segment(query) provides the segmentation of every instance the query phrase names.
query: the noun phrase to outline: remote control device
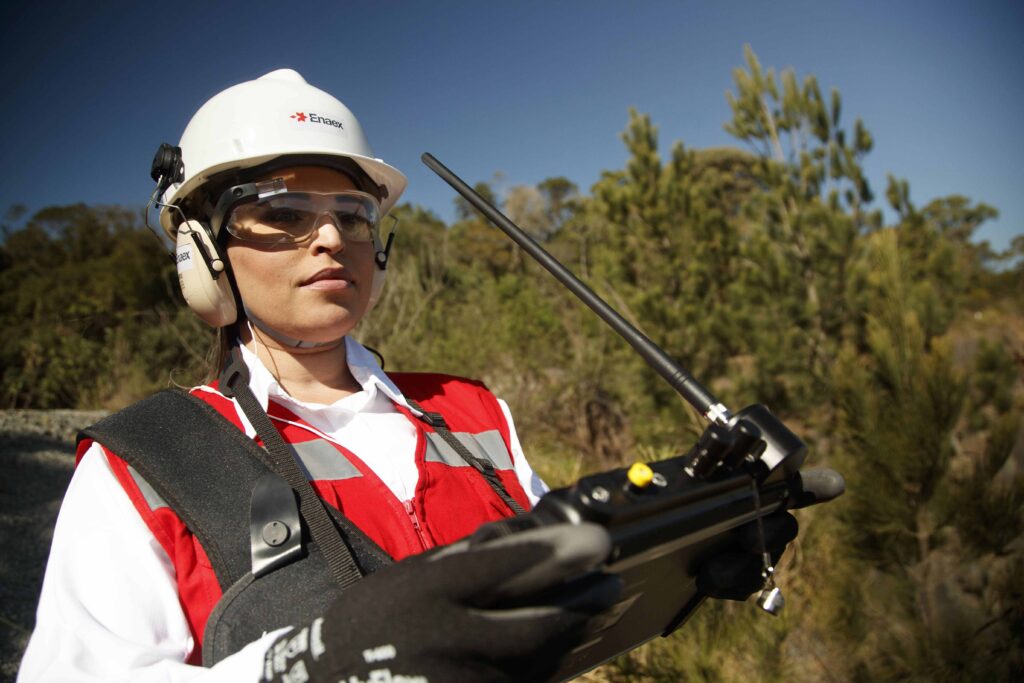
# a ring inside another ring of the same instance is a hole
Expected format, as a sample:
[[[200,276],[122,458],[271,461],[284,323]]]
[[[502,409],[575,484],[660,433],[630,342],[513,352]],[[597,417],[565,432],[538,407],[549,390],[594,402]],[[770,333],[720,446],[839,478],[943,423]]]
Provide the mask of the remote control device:
[[[434,157],[424,153],[422,161],[621,335],[670,385],[708,421],[707,428],[687,454],[652,463],[644,463],[584,477],[571,486],[547,493],[529,513],[482,526],[474,535],[445,549],[443,553],[459,552],[482,544],[511,545],[559,525],[560,548],[549,560],[495,588],[489,600],[514,605],[521,596],[537,601],[536,587],[550,585],[543,577],[606,572],[620,577],[624,589],[614,608],[594,619],[590,638],[568,655],[555,679],[565,681],[658,636],[677,630],[703,601],[696,578],[703,561],[732,545],[736,529],[765,516],[781,509],[795,509],[831,500],[844,492],[842,475],[830,469],[801,470],[807,451],[805,444],[763,405],[755,404],[734,414],[651,340],[636,329],[541,246]],[[781,590],[775,586],[762,530],[765,587],[757,601],[765,611],[776,615],[783,605]],[[558,604],[559,595],[545,596],[548,604]],[[566,541],[565,524],[576,528]]]

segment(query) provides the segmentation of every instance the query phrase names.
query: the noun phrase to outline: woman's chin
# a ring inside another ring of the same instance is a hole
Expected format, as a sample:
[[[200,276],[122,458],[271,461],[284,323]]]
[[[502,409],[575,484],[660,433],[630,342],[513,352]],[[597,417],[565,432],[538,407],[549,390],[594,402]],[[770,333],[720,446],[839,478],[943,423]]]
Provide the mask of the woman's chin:
[[[339,340],[353,330],[363,316],[364,307],[348,306],[319,302],[315,305],[309,305],[306,301],[300,304],[294,303],[282,306],[277,310],[253,310],[253,314],[273,331],[290,338],[309,343],[322,344]],[[294,315],[279,315],[282,311]]]
[[[319,343],[326,343],[339,340],[351,332],[359,321],[358,317],[346,315],[343,319],[333,318],[294,328],[288,335],[306,342]]]

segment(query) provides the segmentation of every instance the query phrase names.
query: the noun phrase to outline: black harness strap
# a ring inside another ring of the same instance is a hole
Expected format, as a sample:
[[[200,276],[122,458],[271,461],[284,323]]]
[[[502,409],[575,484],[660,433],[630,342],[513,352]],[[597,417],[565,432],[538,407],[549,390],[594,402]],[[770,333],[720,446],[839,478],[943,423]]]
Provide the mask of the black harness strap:
[[[493,465],[489,460],[481,459],[472,454],[460,440],[451,433],[443,416],[439,413],[427,411],[412,399],[406,396],[406,401],[416,410],[423,414],[419,418],[430,425],[466,462],[480,473],[492,489],[501,499],[516,515],[525,514],[525,511],[514,498],[510,495],[497,474]]]
[[[273,471],[284,479],[299,496],[300,515],[305,522],[314,541],[320,548],[336,582],[343,589],[359,581],[363,576],[354,559],[350,548],[344,543],[320,499],[312,488],[289,449],[250,389],[248,369],[235,346],[231,352],[231,357],[220,378],[220,390],[225,396],[235,398],[260,437],[269,455],[269,465]]]
[[[250,497],[256,480],[266,472],[253,450],[259,447],[206,403],[185,393],[167,390],[161,392],[107,417],[84,430],[79,436],[94,439],[131,465],[169,505],[198,539],[209,558],[223,590],[251,569],[251,560],[248,535]],[[209,456],[189,458],[182,456],[199,450]],[[225,481],[234,481],[237,485],[226,486]]]
[[[251,554],[249,534],[251,494],[258,480],[272,470],[266,463],[268,454],[206,402],[181,391],[165,390],[107,417],[83,431],[78,438],[90,438],[102,444],[134,468],[173,510],[199,541],[210,560],[222,590],[226,591],[251,570]],[[368,574],[394,561],[341,513],[332,516],[343,537],[343,542],[354,551],[361,571]]]

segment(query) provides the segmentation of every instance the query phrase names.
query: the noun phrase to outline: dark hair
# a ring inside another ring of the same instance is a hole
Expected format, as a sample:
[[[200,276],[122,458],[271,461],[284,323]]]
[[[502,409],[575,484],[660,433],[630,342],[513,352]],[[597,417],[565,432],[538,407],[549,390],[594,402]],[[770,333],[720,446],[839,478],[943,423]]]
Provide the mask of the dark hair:
[[[206,367],[206,373],[201,384],[209,384],[219,378],[229,359],[231,348],[235,345],[238,334],[237,323],[215,329],[215,335],[207,352],[205,361]]]

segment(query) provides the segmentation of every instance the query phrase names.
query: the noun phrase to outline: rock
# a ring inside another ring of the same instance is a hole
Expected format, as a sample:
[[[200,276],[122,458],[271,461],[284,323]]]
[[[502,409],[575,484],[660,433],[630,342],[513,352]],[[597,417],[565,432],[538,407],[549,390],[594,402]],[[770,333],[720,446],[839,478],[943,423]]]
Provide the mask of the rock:
[[[74,441],[77,430],[94,422],[107,413],[96,411],[70,411],[0,410],[0,457],[4,475],[0,480],[0,561],[0,680],[14,680],[23,650],[34,625],[35,610],[54,525],[61,501],[74,468]]]

